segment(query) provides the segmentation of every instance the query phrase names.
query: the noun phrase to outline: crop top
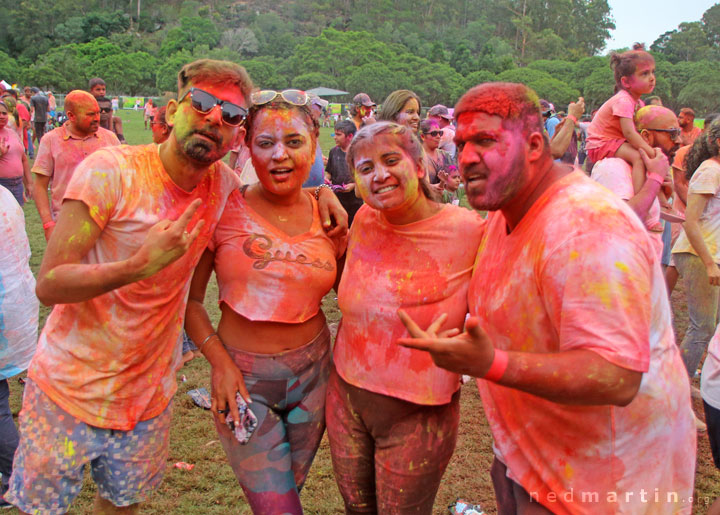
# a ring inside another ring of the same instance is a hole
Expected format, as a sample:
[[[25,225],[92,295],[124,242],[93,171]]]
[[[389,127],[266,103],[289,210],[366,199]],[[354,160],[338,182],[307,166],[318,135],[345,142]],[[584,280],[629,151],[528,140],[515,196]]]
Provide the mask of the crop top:
[[[310,194],[313,210],[313,218],[311,226],[307,232],[291,237],[270,223],[248,205],[241,191],[237,190],[231,194],[208,248],[215,253],[214,266],[219,287],[219,302],[224,302],[237,313],[253,321],[266,321],[288,323],[302,323],[316,315],[320,309],[323,297],[334,285],[337,272],[336,260],[345,250],[328,237],[322,227],[316,200]]]

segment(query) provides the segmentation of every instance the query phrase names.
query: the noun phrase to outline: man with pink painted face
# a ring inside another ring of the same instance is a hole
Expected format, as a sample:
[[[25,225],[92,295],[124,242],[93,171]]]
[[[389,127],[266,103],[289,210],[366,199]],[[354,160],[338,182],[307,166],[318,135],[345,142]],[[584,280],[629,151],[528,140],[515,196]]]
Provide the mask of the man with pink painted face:
[[[640,190],[635,192],[633,187],[631,165],[623,159],[610,157],[596,162],[593,168],[591,177],[623,199],[642,221],[654,246],[658,258],[662,258],[663,248],[663,227],[660,222],[660,204],[656,196],[662,187],[666,187],[665,196],[672,195],[672,182],[668,176],[669,166],[660,166],[647,172],[647,179]],[[658,148],[670,163],[680,143],[680,129],[677,118],[671,110],[661,106],[645,106],[638,110],[634,118],[636,129],[646,143],[654,148]]]
[[[463,331],[441,331],[439,319],[425,331],[401,312],[412,337],[399,343],[429,352],[437,366],[476,377],[493,436],[495,459],[491,471],[499,513],[691,513],[696,450],[688,380],[674,339],[668,301],[659,261],[642,223],[624,201],[573,168],[552,161],[536,94],[522,84],[490,83],[471,88],[459,101],[455,109],[459,165],[467,185],[468,200],[474,208],[491,211],[480,245],[468,296],[470,316]],[[669,165],[660,151],[654,159],[644,159],[649,170],[656,173]]]

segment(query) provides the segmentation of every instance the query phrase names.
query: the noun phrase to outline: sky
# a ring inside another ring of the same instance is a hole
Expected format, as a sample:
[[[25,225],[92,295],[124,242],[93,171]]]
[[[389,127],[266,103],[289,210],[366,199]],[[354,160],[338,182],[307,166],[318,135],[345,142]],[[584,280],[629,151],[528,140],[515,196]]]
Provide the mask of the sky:
[[[630,47],[636,42],[644,42],[648,49],[657,37],[667,31],[677,29],[678,25],[683,22],[699,21],[703,13],[718,0],[609,0],[612,15],[615,21],[616,29],[611,32],[611,39],[607,42],[606,50]]]

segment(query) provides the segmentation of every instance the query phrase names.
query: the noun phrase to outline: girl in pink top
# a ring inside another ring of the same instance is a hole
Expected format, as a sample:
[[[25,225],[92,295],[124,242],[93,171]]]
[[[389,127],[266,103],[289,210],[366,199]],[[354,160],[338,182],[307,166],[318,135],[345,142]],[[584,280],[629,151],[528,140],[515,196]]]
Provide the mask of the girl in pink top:
[[[4,102],[0,102],[0,186],[4,186],[12,192],[19,204],[23,207],[25,197],[30,191],[30,166],[22,141],[15,131],[8,125],[11,115],[9,110]]]
[[[260,90],[251,97],[254,104],[248,115],[246,139],[259,182],[236,191],[229,199],[214,235],[194,274],[189,295],[186,330],[212,365],[212,407],[219,436],[232,467],[254,513],[302,513],[299,494],[325,430],[325,393],[330,365],[330,336],[321,307],[322,298],[333,286],[337,276],[337,259],[344,254],[346,238],[332,240],[323,230],[315,197],[302,189],[315,156],[319,128],[308,107],[306,93],[290,89],[280,93]],[[239,420],[238,392],[258,419],[257,429],[243,446],[226,425],[225,414],[229,412],[235,422]],[[218,277],[222,317],[215,333],[203,304],[206,287],[213,269]]]
[[[609,157],[617,157],[623,159],[632,165],[633,190],[637,193],[645,182],[645,168],[640,153],[641,148],[652,158],[656,152],[640,135],[635,129],[634,118],[635,112],[645,104],[640,98],[642,95],[651,93],[655,86],[655,65],[654,58],[642,49],[642,45],[636,45],[633,50],[612,54],[610,64],[614,71],[616,94],[603,104],[588,127],[586,145],[588,156],[593,163]]]
[[[400,308],[430,324],[442,313],[449,315],[437,322],[449,328],[461,328],[467,311],[467,287],[485,222],[476,212],[435,201],[428,182],[424,151],[412,128],[389,122],[376,122],[357,132],[348,150],[347,161],[355,176],[356,187],[366,204],[356,213],[350,234],[346,262],[338,292],[338,303],[343,315],[334,350],[334,369],[329,379],[326,415],[334,471],[347,513],[431,513],[437,489],[455,446],[459,417],[459,375],[438,368],[426,354],[399,346],[396,340],[408,334],[397,314]]]

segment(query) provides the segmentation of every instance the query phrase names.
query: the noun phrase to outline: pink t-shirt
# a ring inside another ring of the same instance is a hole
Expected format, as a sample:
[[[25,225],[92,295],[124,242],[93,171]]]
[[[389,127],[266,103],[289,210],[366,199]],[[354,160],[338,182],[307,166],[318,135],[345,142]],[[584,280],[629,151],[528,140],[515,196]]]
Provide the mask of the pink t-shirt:
[[[113,132],[100,127],[97,132],[84,138],[78,138],[70,132],[65,124],[44,135],[40,143],[32,169],[32,173],[51,177],[51,210],[52,218],[56,220],[61,207],[65,192],[75,169],[81,161],[98,149],[108,146],[120,145],[119,141]]]
[[[645,105],[643,101],[634,99],[626,90],[621,90],[604,103],[595,115],[587,130],[586,149],[600,148],[607,141],[620,139],[625,140],[620,124],[620,118],[629,118],[633,120],[636,110]]]
[[[187,227],[192,230],[200,219],[206,220],[202,230],[185,255],[149,278],[122,287],[84,302],[56,305],[49,316],[39,340],[37,352],[30,367],[29,376],[63,410],[93,426],[129,431],[140,421],[155,417],[166,408],[176,390],[175,372],[180,358],[180,339],[191,275],[212,235],[229,195],[238,186],[237,177],[227,166],[219,162],[212,166],[198,185],[189,193],[174,183],[163,167],[156,145],[112,147],[95,152],[78,166],[67,190],[65,199],[80,200],[88,206],[90,214],[102,231],[94,246],[82,261],[87,264],[122,261],[132,256],[143,243],[151,227],[161,220],[178,218],[196,198],[204,201]]]
[[[336,260],[345,251],[345,241],[336,245],[323,230],[316,200],[312,195],[308,195],[312,203],[313,217],[309,231],[292,237],[271,224],[249,206],[240,191],[236,190],[230,197],[209,246],[215,253],[214,264],[219,287],[219,301],[225,303],[237,313],[253,321],[268,321],[288,323],[300,323],[308,320],[319,312],[324,295],[333,287],[337,272]]]
[[[343,316],[334,349],[334,360],[339,375],[350,384],[374,392],[425,405],[447,404],[459,386],[459,376],[437,367],[427,353],[402,347],[396,343],[398,338],[409,336],[397,314],[401,307],[422,327],[427,327],[439,314],[448,313],[446,328],[462,328],[467,311],[467,291],[470,276],[485,222],[478,213],[452,205],[444,205],[440,212],[425,220],[405,225],[390,225],[379,211],[364,204],[356,214],[350,233],[347,256],[338,294],[338,304]]]
[[[15,130],[7,126],[0,130],[0,142],[5,142],[8,146],[8,152],[0,156],[0,178],[13,178],[22,177],[24,173],[22,160],[24,155],[24,146],[22,141]]]
[[[624,202],[577,171],[554,183],[534,204],[510,234],[501,211],[490,214],[469,292],[470,310],[498,349],[535,353],[555,353],[580,349],[592,351],[617,366],[644,373],[637,395],[627,407],[563,405],[479,378],[478,385],[493,436],[496,455],[508,467],[508,476],[554,513],[690,513],[695,468],[696,440],[687,375],[674,339],[670,308],[660,263],[637,217]]]
[[[606,158],[596,163],[592,170],[591,178],[601,184],[626,201],[631,199],[635,194],[632,182],[632,166],[621,158]],[[648,232],[647,233],[651,240],[659,259],[662,255],[663,248],[662,235],[662,226],[660,223],[660,207],[659,200],[655,197],[645,219],[643,222]]]

